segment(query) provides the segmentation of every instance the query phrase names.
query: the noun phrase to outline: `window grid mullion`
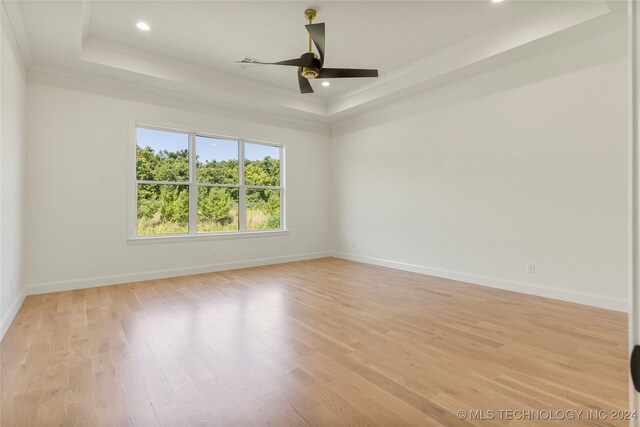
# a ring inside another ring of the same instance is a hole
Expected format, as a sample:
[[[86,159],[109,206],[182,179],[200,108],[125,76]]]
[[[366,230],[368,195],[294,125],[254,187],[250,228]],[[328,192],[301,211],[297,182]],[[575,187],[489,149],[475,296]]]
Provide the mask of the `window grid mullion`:
[[[198,219],[197,212],[197,202],[198,192],[196,174],[196,150],[195,133],[190,131],[189,136],[189,174],[190,178],[189,187],[189,234],[192,235],[197,234],[198,225],[197,223]]]
[[[248,189],[265,189],[278,190],[282,190],[282,187],[280,186],[270,186],[252,185],[246,185],[244,186]]]
[[[189,182],[181,182],[163,181],[143,180],[136,180],[137,185],[138,184],[153,185],[172,185],[187,186],[191,183]]]
[[[200,187],[211,187],[230,188],[238,188],[241,186],[238,184],[225,184],[207,183],[203,183],[201,182],[196,184]]]
[[[246,231],[246,196],[245,173],[245,162],[244,158],[245,142],[244,140],[238,140],[238,159],[239,181],[240,188],[239,191],[239,214],[238,212],[239,231]]]
[[[217,184],[212,184],[196,183],[197,187],[217,188],[227,188],[240,189],[240,185]]]

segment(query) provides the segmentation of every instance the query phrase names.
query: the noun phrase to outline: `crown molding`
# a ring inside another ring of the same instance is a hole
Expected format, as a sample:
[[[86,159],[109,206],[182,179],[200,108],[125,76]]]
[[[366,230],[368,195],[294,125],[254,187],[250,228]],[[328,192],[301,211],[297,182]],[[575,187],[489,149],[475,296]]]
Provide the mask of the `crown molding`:
[[[123,81],[135,81],[142,85],[183,93],[199,98],[208,98],[227,105],[235,105],[256,111],[260,110],[271,113],[279,113],[288,117],[305,120],[314,120],[321,123],[328,122],[326,114],[326,105],[323,99],[311,97],[301,97],[298,93],[275,87],[256,81],[195,64],[186,63],[177,59],[90,37],[82,45],[81,61],[95,67],[96,71]]]
[[[572,66],[579,68],[618,59],[624,59],[627,34],[626,28],[620,28],[549,51],[463,80],[428,91],[406,99],[382,106],[352,117],[331,123],[331,135],[336,136],[364,127],[373,126],[384,121],[409,115],[426,108],[435,107],[449,104],[453,102],[459,102],[489,93],[491,82],[502,81],[512,78],[522,78],[522,72],[531,70],[535,67],[561,60],[564,64],[555,72],[566,72],[570,70],[566,63],[568,58],[575,55],[582,55],[583,60],[573,61]],[[549,73],[554,76],[552,67],[547,67]]]
[[[504,25],[496,27],[441,50],[341,96],[330,99],[327,114],[336,121],[387,105],[430,90],[465,79],[499,66],[503,66],[514,60],[520,60],[518,52],[523,52],[534,43],[598,18],[605,16],[611,12],[606,1],[597,1],[583,2],[578,1],[569,3],[553,3],[541,9],[525,15]]]
[[[172,90],[212,97],[229,104],[239,104],[330,123],[336,123],[406,99],[474,76],[532,55],[531,44],[611,13],[611,9],[605,0],[592,1],[554,2],[439,51],[357,88],[349,93],[326,100],[310,97],[303,98],[296,92],[274,87],[267,84],[195,64],[190,64],[172,58],[104,40],[89,37],[82,43],[82,61],[157,79],[145,83],[161,86],[174,86]]]
[[[90,36],[92,3],[90,0],[82,0],[82,26],[81,43],[84,43],[85,39],[86,39]]]
[[[617,3],[602,0],[588,1],[554,2],[427,56],[361,86],[343,95],[326,100],[318,97],[302,97],[296,92],[266,84],[256,80],[192,63],[186,63],[175,58],[92,37],[90,31],[91,1],[82,0],[81,26],[78,30],[79,44],[79,56],[60,67],[33,63],[18,4],[1,0],[3,4],[12,9],[12,25],[19,29],[16,33],[27,68],[33,71],[130,89],[238,113],[245,113],[293,126],[312,128],[321,133],[339,128],[345,124],[396,109],[449,87],[455,87],[461,82],[535,57],[610,29],[613,16],[620,13]]]
[[[571,2],[553,2],[540,9],[535,10],[521,16],[503,24],[491,28],[415,61],[382,76],[377,79],[346,93],[332,97],[329,101],[334,103],[358,94],[388,81],[394,80],[416,71],[421,71],[425,68],[456,54],[466,51],[471,48],[476,49],[485,48],[483,44],[501,37],[504,40],[517,37],[519,33],[526,32],[528,27],[533,29],[543,20],[550,20],[544,24],[560,24],[558,30],[568,27],[566,23],[562,24],[561,19],[567,19],[580,22],[600,16],[611,12],[606,0],[596,0],[588,2],[575,1]],[[550,33],[553,28],[545,27],[542,31],[538,31],[538,38],[544,37]],[[577,8],[581,16],[576,17],[567,16],[567,12],[574,12]],[[555,13],[560,13],[565,16],[553,17]],[[529,35],[528,39],[536,38]]]
[[[6,15],[10,28],[19,50],[24,66],[27,67],[31,65],[34,61],[28,37],[17,1],[10,1],[0,0],[4,11],[3,15]]]
[[[82,60],[128,71],[165,78],[172,78],[195,85],[215,87],[217,91],[223,90],[236,93],[247,91],[253,103],[258,97],[268,97],[271,101],[286,105],[293,109],[321,116],[326,115],[326,104],[323,99],[313,97],[301,98],[298,92],[281,88],[256,80],[236,75],[208,67],[188,62],[164,55],[146,51],[95,37],[90,36],[82,43]]]
[[[95,73],[75,70],[44,64],[34,63],[27,70],[29,84],[41,84],[66,87],[89,92],[94,92],[118,98],[131,99],[135,101],[164,104],[170,107],[187,109],[198,112],[219,115],[231,115],[253,121],[261,121],[266,124],[328,136],[330,132],[329,124],[317,121],[297,118],[231,103],[224,102],[206,97],[195,96],[184,92],[140,84],[125,80],[102,76]]]

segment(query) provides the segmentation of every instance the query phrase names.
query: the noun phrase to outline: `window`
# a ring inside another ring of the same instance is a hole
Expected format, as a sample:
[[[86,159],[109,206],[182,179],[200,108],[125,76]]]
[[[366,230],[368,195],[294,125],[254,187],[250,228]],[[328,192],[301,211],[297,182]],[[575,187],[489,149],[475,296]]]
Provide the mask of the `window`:
[[[253,232],[283,229],[283,205],[284,189],[282,185],[282,146],[273,144],[214,136],[196,132],[178,131],[138,125],[136,131],[136,235],[141,236],[218,234],[240,232]]]

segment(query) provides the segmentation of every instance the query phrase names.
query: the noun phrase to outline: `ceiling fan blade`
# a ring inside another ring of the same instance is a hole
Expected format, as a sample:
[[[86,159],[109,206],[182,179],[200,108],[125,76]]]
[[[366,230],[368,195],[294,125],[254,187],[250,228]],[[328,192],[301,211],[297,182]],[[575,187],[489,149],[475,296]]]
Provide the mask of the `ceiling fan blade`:
[[[312,63],[308,63],[310,62],[305,58],[296,58],[294,59],[286,60],[273,63],[271,64],[274,65],[282,65],[303,67],[308,66],[312,66]]]
[[[300,89],[301,93],[314,93],[313,89],[312,88],[308,79],[302,76],[301,71],[303,70],[299,69],[298,70],[298,77]]]
[[[310,24],[305,26],[307,29],[319,53],[321,66],[324,62],[325,52],[325,23],[319,23],[317,24]]]
[[[265,65],[267,65],[262,62],[253,58],[246,57],[240,61],[236,61],[242,69],[249,69]]]
[[[374,69],[354,69],[332,68],[322,68],[319,73],[317,77],[318,79],[337,78],[348,78],[371,77],[378,77],[378,70]]]
[[[264,62],[251,57],[247,57],[245,56],[242,60],[238,61],[236,61],[237,63],[254,64],[265,64]]]
[[[265,65],[281,65],[290,66],[305,67],[309,67],[313,66],[312,58],[307,56],[305,57],[298,58],[275,62],[265,62],[258,60],[254,58],[246,57],[241,60],[235,62],[242,64]]]

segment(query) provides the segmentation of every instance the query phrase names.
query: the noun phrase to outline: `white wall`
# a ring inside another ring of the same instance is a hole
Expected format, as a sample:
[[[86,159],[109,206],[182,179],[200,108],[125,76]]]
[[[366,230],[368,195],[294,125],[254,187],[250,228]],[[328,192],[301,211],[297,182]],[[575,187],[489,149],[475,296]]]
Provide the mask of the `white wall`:
[[[4,6],[0,3],[0,11],[2,22],[0,54],[0,77],[1,82],[0,95],[0,211],[0,311],[2,322],[0,328],[0,337],[2,336],[20,305],[24,296],[23,290],[24,282],[22,274],[23,232],[25,225],[23,204],[26,136],[25,132],[26,102],[26,77],[20,54],[10,25],[3,10]]]
[[[618,39],[572,52],[563,51],[538,61],[490,74],[439,93],[431,94],[420,102],[336,129],[332,138],[332,159],[334,208],[334,242],[336,250],[348,258],[478,283],[622,310],[627,308],[627,188],[627,81],[624,40]],[[536,263],[535,274],[527,274],[527,263]]]
[[[324,255],[330,248],[329,216],[329,135],[292,129],[271,120],[233,113],[129,90],[39,73],[30,73],[28,92],[28,162],[27,235],[28,267],[26,275],[32,293],[212,270],[219,264],[231,266],[273,258],[283,260]],[[168,122],[198,129],[214,130],[224,134],[285,144],[289,235],[284,236],[139,245],[128,244],[128,179],[132,165],[129,161],[130,117],[144,118],[148,121]],[[217,256],[212,256],[212,248],[216,248]]]

